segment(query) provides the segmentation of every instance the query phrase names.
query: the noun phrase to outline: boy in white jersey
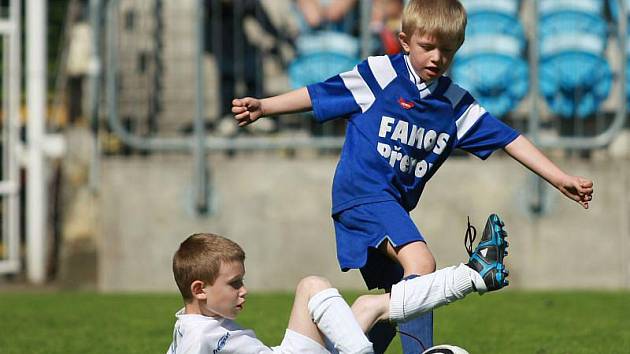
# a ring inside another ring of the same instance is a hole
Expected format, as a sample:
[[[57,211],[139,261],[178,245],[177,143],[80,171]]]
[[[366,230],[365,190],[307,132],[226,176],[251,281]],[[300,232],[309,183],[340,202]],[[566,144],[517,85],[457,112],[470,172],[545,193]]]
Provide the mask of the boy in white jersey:
[[[298,284],[288,326],[282,343],[277,347],[268,347],[257,339],[253,331],[241,327],[233,321],[243,309],[247,294],[243,279],[245,273],[244,264],[245,254],[239,245],[228,239],[214,234],[193,234],[182,243],[173,258],[173,271],[175,280],[185,302],[185,307],[176,314],[177,320],[168,354],[239,353],[326,354],[337,351],[342,354],[357,353],[374,353],[372,345],[364,334],[378,321],[398,321],[414,317],[433,308],[455,301],[474,291],[482,293],[494,289],[472,267],[463,264],[439,270],[428,276],[404,281],[394,286],[391,301],[389,294],[360,296],[351,308],[325,278],[313,276],[306,277]],[[501,242],[506,235],[502,230],[498,232],[491,231],[484,235],[484,239]],[[504,242],[494,253],[502,254],[507,246]],[[494,258],[495,266],[503,267],[503,263]],[[327,342],[333,350],[326,349]]]
[[[403,277],[428,274],[435,270],[435,260],[424,238],[408,214],[416,206],[425,185],[454,149],[459,148],[485,160],[494,150],[500,149],[551,184],[567,197],[587,208],[592,198],[593,182],[585,178],[569,175],[557,167],[523,136],[484,110],[468,92],[443,75],[450,65],[456,52],[463,43],[467,19],[465,10],[458,0],[411,0],[405,8],[399,37],[404,53],[399,55],[370,57],[352,70],[335,76],[323,82],[273,97],[262,99],[248,97],[234,100],[232,111],[240,127],[249,124],[261,117],[312,110],[317,121],[322,122],[337,118],[347,118],[346,137],[334,178],[332,215],[335,227],[338,259],[342,270],[360,269],[368,287],[388,289]],[[432,336],[432,319],[428,316],[418,330],[402,328],[424,338],[430,344]],[[498,218],[487,222],[493,227],[502,223]],[[415,352],[407,349],[403,338],[405,353]]]

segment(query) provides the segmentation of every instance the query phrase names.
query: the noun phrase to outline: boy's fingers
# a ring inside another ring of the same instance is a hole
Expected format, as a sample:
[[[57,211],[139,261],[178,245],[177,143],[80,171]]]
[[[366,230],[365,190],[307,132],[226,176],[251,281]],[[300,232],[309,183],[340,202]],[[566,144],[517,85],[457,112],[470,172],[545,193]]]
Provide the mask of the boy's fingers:
[[[255,104],[256,100],[250,97],[244,97],[246,98],[235,99],[232,101],[232,105],[238,107],[249,108]]]
[[[593,193],[592,192],[593,190],[592,183],[580,182],[575,187],[578,193],[583,194]]]
[[[582,190],[578,191],[578,193],[580,196],[585,196],[592,195],[593,193],[593,191],[591,190]]]
[[[580,202],[582,198],[578,193],[575,193],[569,190],[565,190],[567,191],[564,191],[565,196],[577,202]]]
[[[244,111],[244,112],[237,114],[234,117],[235,119],[240,121],[245,120],[247,120],[249,118],[250,112],[248,111]]]
[[[591,180],[584,179],[580,179],[580,185],[585,188],[592,188],[593,186],[593,181]]]
[[[250,108],[255,105],[256,101],[255,99],[248,97],[241,99],[242,105],[246,107]]]
[[[245,112],[239,114],[235,114],[234,117],[237,121],[238,126],[242,127],[251,123],[255,120],[249,111],[245,111]]]

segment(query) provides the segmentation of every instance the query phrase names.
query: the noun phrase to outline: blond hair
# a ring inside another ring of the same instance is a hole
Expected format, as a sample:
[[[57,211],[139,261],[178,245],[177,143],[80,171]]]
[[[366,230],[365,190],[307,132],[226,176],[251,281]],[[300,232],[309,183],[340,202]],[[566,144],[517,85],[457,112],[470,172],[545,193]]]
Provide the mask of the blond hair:
[[[458,48],[464,41],[467,18],[466,12],[462,4],[457,0],[411,0],[404,9],[402,20],[402,30],[410,39],[414,34],[435,36],[439,40],[457,44]]]
[[[213,285],[219,274],[221,263],[244,262],[245,254],[242,248],[236,243],[224,237],[218,235],[207,233],[192,234],[184,241],[180,245],[179,249],[174,253],[172,266],[174,278],[177,285],[184,300],[188,303],[192,298],[191,285],[194,281],[199,280],[211,285]]]

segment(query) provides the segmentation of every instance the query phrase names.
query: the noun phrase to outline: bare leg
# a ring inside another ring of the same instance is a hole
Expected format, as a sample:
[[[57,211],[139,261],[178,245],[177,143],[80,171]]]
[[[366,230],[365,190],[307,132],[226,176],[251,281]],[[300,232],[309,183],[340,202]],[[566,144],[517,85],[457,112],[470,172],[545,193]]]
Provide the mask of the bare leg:
[[[336,289],[332,288],[328,280],[320,277],[312,276],[302,279],[298,285],[288,328],[293,331],[309,337],[325,347],[324,335],[333,343],[340,354],[364,354],[373,353],[372,345],[357,323],[350,308]]]
[[[363,295],[356,299],[351,308],[354,315],[362,330],[366,333],[378,322],[389,320],[389,294],[382,294],[378,295]]]
[[[416,241],[397,248],[395,248],[387,241],[382,243],[379,248],[387,254],[391,258],[399,263],[404,268],[404,277],[411,275],[423,275],[431,273],[436,270],[436,262],[426,243],[421,241]]]
[[[311,316],[308,309],[308,302],[314,295],[326,289],[331,288],[330,282],[324,278],[314,276],[310,276],[303,279],[299,282],[296,291],[293,306],[289,320],[288,329],[292,330],[308,337],[325,346],[323,335],[318,329]]]

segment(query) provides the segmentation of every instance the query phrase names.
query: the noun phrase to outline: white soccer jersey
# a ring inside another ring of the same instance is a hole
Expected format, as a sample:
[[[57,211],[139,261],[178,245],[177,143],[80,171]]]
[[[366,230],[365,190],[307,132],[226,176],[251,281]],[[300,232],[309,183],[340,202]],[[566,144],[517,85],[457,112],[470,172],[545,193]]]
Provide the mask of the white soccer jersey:
[[[168,350],[167,354],[226,354],[234,353],[245,354],[254,354],[273,353],[274,351],[269,347],[265,345],[257,338],[252,330],[245,329],[241,327],[233,321],[223,318],[217,318],[193,314],[185,314],[183,309],[176,313],[177,321],[173,333],[173,341]]]
[[[234,321],[223,318],[184,313],[184,308],[176,313],[177,320],[173,333],[173,340],[166,354],[266,354],[270,353],[281,354],[330,354],[330,352],[313,340],[294,331],[287,330],[281,345],[277,347],[270,347],[261,342],[256,336],[253,330],[243,328]]]

